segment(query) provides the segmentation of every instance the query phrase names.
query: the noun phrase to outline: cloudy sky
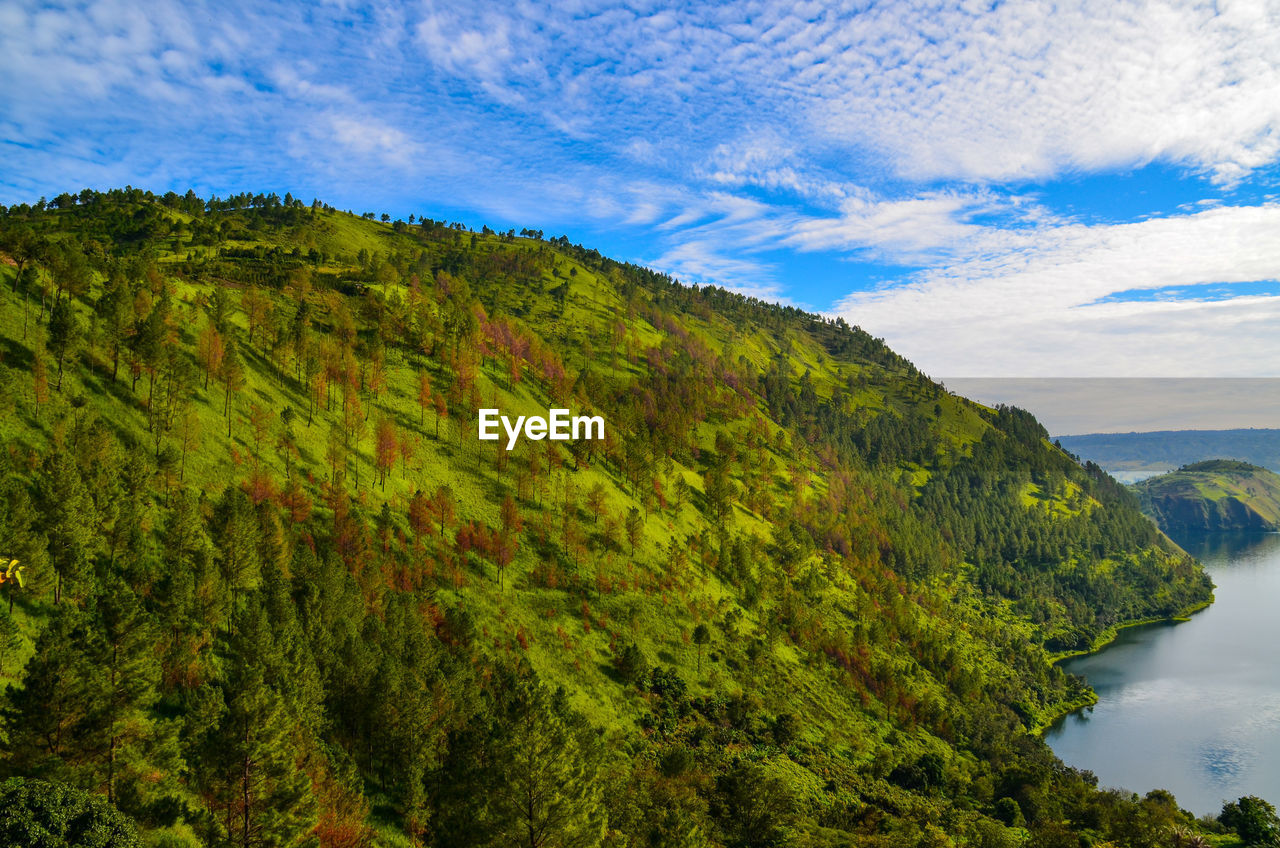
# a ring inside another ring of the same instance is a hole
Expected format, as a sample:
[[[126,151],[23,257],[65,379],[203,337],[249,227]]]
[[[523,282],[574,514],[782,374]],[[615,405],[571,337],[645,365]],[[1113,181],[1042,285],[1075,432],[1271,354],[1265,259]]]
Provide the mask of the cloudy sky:
[[[101,2],[54,4],[0,3],[0,203],[27,201],[89,186],[216,193],[286,191],[354,210],[457,219],[474,226],[539,228],[698,283],[712,283],[846,317],[939,377],[1276,376],[1280,365],[1280,2],[1218,2],[702,3],[522,2],[304,3]]]

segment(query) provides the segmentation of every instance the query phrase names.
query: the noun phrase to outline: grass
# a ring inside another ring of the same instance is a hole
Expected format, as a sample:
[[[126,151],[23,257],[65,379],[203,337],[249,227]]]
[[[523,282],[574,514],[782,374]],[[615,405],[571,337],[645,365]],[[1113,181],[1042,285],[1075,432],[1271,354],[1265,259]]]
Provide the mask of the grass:
[[[500,587],[493,566],[472,557],[461,573],[460,586],[436,589],[434,600],[440,607],[463,603],[473,615],[486,653],[524,658],[551,684],[564,684],[573,703],[594,724],[629,733],[648,709],[643,695],[617,684],[610,667],[615,647],[634,642],[650,662],[675,667],[694,696],[756,697],[768,712],[803,716],[802,743],[844,753],[853,767],[869,766],[894,733],[894,756],[909,757],[943,744],[924,727],[897,734],[895,707],[785,633],[758,608],[739,608],[740,590],[700,561],[693,548],[704,535],[715,543],[719,529],[699,506],[705,499],[703,478],[720,431],[741,445],[757,419],[766,444],[757,458],[734,464],[734,479],[745,494],[759,486],[772,506],[793,497],[791,472],[807,472],[809,498],[826,495],[829,483],[821,457],[801,438],[755,408],[729,421],[703,420],[693,434],[697,451],[654,468],[669,493],[678,478],[690,488],[689,503],[649,511],[635,551],[623,540],[563,566],[583,575],[581,593],[547,588],[531,577],[546,563],[528,532]],[[1033,629],[1011,606],[964,594],[958,580],[943,579],[884,598],[868,592],[882,576],[841,567],[815,550],[766,590],[793,593],[816,631],[841,634],[885,617],[883,604],[918,631],[937,629],[959,666],[979,671],[992,687],[1013,675],[1003,652],[1009,632],[1030,643]],[[231,436],[223,412],[227,392],[216,380],[200,381],[191,399],[201,435],[187,455],[186,475],[213,498],[256,471],[278,482],[285,478],[285,463],[274,447],[281,409],[293,409],[300,459],[295,472],[318,504],[330,473],[326,457],[330,427],[342,418],[340,407],[320,408],[307,425],[308,400],[287,362],[281,375],[263,352],[244,343],[245,385],[235,394]],[[503,448],[464,437],[474,422],[449,419],[437,439],[433,411],[422,417],[416,400],[420,362],[393,346],[388,349],[386,389],[365,399],[370,431],[381,417],[391,418],[415,450],[407,467],[399,461],[384,485],[374,485],[374,460],[368,431],[348,464],[348,479],[359,478],[358,501],[369,515],[389,504],[403,533],[405,508],[415,491],[450,486],[460,518],[496,526],[514,471],[497,467]],[[678,339],[644,319],[645,300],[627,301],[612,280],[557,250],[541,280],[542,290],[485,292],[488,296],[519,298],[521,319],[576,369],[586,363],[604,381],[631,381],[645,370],[644,352]],[[0,287],[0,350],[14,379],[12,415],[0,417],[0,440],[40,456],[59,438],[50,425],[76,396],[86,399],[83,411],[152,451],[146,412],[147,376],[131,387],[127,369],[114,381],[100,344],[69,366],[63,387],[37,419],[31,404],[30,363],[42,326],[20,337],[22,303],[6,284]],[[812,336],[789,328],[785,346],[793,381],[808,373],[816,394],[826,399],[852,379],[860,386],[843,412],[865,417],[882,411],[923,416],[938,437],[938,465],[954,460],[991,429],[980,406],[944,393],[939,395],[903,368],[834,361]],[[272,231],[240,246],[315,248],[329,254],[326,271],[354,279],[356,253],[409,252],[418,243],[382,224],[328,211],[300,232]],[[570,510],[591,536],[602,529],[582,507],[587,492],[599,485],[607,514],[616,521],[644,505],[631,483],[601,462],[575,471],[557,470],[543,494],[520,501],[526,526],[559,516],[546,505],[572,486]],[[783,347],[774,332],[709,311],[669,318],[679,328],[695,336],[730,369],[743,359],[755,373],[765,371]],[[907,643],[895,636],[869,643],[867,665],[889,670],[916,701],[944,704],[953,697],[947,682],[923,670]],[[476,375],[481,401],[509,416],[543,414],[554,403],[532,378],[512,385],[498,363],[487,362]],[[215,283],[187,282],[170,275],[179,347],[190,357]],[[725,533],[770,541],[775,524],[736,498]],[[1079,487],[1070,482],[1058,492],[1023,491],[1023,503],[1064,515],[1078,514]],[[268,437],[257,447],[246,419],[252,403],[277,415]],[[920,490],[938,469],[907,463],[896,471],[905,486]],[[481,248],[502,252],[543,249],[545,244],[477,236]],[[691,632],[703,622],[713,633],[700,662]],[[35,604],[19,622],[29,641],[41,624]],[[180,243],[159,261],[170,271],[193,247]],[[317,333],[333,321],[325,301],[315,297]],[[820,791],[812,772],[787,778],[807,793]],[[248,318],[234,303],[230,320],[247,341]],[[624,339],[612,356],[609,327],[625,321]],[[378,830],[380,845],[404,845],[388,826]],[[734,638],[721,624],[734,609],[742,616]],[[1041,705],[1037,729],[1051,713],[1080,704]],[[564,283],[568,292],[562,309],[547,292]],[[438,392],[446,387],[444,373],[429,365]],[[747,661],[746,646],[764,645],[756,660]],[[281,293],[269,291],[277,308],[289,310]],[[77,307],[86,326],[92,319],[84,302]],[[88,299],[103,291],[97,279]],[[13,269],[0,269],[5,284]]]

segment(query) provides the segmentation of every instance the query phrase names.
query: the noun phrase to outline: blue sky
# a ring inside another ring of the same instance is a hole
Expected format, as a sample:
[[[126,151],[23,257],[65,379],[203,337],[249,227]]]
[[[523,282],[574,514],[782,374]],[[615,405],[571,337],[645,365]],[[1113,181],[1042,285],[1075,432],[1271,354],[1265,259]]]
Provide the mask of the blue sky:
[[[97,2],[50,5],[20,1],[0,4],[0,202],[30,201],[66,190],[122,186],[221,194],[275,190],[352,209],[542,229],[695,282],[709,282],[847,318],[874,333],[936,377],[1276,376],[1280,355],[1280,8],[1275,2],[739,3],[486,2],[306,3]]]

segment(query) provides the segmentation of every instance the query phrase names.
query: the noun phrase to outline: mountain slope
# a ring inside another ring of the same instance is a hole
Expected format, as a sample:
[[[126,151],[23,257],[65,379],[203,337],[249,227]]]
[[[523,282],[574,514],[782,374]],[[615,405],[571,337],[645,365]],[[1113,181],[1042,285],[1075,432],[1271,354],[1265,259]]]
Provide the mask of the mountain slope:
[[[1280,530],[1280,476],[1270,470],[1235,460],[1208,460],[1183,466],[1174,472],[1142,481],[1134,486],[1145,513],[1152,517],[1167,532],[1242,530]]]
[[[1178,615],[1210,598],[1207,578],[1140,515],[1134,496],[1093,466],[1081,467],[1052,445],[1030,414],[955,398],[862,330],[712,288],[693,288],[558,239],[472,231],[436,220],[383,223],[267,195],[205,200],[129,190],[58,197],[52,207],[12,207],[0,222],[7,267],[0,271],[4,488],[0,543],[28,569],[24,588],[6,584],[21,638],[0,671],[11,683],[3,771],[51,777],[105,794],[149,831],[218,845],[256,829],[332,845],[414,840],[440,845],[509,844],[522,813],[504,793],[531,780],[555,814],[556,842],[716,845],[1012,840],[1023,823],[1045,834],[1107,802],[1028,733],[1090,694],[1048,662],[1121,622]],[[479,408],[542,416],[553,406],[604,416],[604,441],[491,443],[476,438]],[[1157,798],[1072,826],[1104,835],[1121,816],[1182,820]],[[41,693],[63,679],[90,695],[47,715]],[[51,719],[77,732],[52,748],[40,741]]]

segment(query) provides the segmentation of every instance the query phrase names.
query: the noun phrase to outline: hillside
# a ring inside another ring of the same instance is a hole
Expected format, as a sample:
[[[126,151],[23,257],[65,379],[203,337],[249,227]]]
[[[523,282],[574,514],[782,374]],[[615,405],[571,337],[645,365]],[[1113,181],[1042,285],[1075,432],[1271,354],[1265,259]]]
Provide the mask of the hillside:
[[[1139,800],[1096,791],[1090,775],[1064,768],[1034,733],[1092,694],[1049,662],[1123,622],[1177,616],[1211,599],[1207,576],[1139,513],[1136,497],[1093,465],[1077,465],[1025,411],[986,408],[951,395],[859,328],[708,287],[696,288],[535,231],[497,233],[434,220],[380,221],[273,195],[207,199],[124,190],[67,195],[0,215],[0,482],[0,553],[22,562],[25,582],[1,584],[0,676],[7,684],[0,776],[43,777],[107,797],[156,845],[1014,845],[1025,839],[1152,844],[1173,825],[1194,826],[1164,795]],[[544,416],[552,406],[604,418],[604,440],[486,442],[476,438],[479,409]]]
[[[1229,430],[1189,430],[1073,435],[1057,437],[1057,441],[1069,452],[1097,463],[1109,473],[1126,483],[1166,473],[1184,465],[1219,458],[1230,458],[1280,472],[1280,429],[1234,429]]]
[[[1186,465],[1171,473],[1141,481],[1134,486],[1145,513],[1152,517],[1167,532],[1242,530],[1280,530],[1280,476],[1267,469],[1234,460],[1209,460]]]

